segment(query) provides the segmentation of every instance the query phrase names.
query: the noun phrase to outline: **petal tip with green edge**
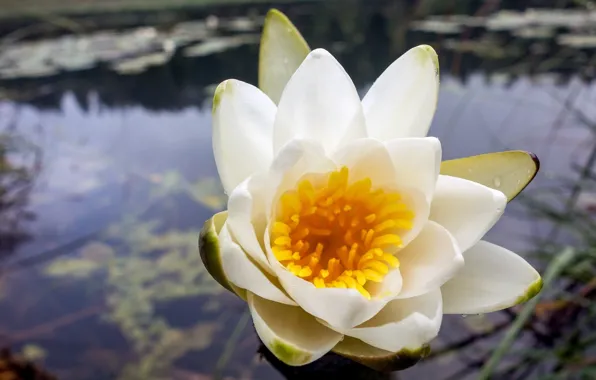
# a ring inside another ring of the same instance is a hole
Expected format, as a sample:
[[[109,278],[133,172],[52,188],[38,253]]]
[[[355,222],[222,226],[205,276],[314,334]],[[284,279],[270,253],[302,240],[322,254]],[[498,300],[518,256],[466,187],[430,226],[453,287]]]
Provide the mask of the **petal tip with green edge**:
[[[221,102],[222,97],[225,91],[231,91],[232,87],[229,80],[225,80],[219,84],[215,90],[213,98],[212,111],[212,113],[215,113]]]
[[[541,277],[540,277],[530,285],[527,289],[526,293],[518,298],[515,303],[515,305],[521,304],[526,302],[535,297],[542,290],[543,286],[543,281]]]
[[[307,352],[303,351],[297,349],[291,345],[278,339],[274,339],[274,340],[270,342],[268,348],[279,360],[288,365],[295,366],[299,366],[307,364],[312,362],[312,355]]]
[[[307,365],[322,357],[332,349],[342,339],[342,335],[322,325],[312,316],[299,307],[286,305],[261,298],[252,293],[248,292],[248,303],[255,329],[262,343],[278,360],[287,365],[295,367]]]
[[[440,173],[442,174],[465,179],[476,182],[504,193],[509,201],[515,198],[535,177],[539,169],[540,165],[538,158],[535,154],[524,151],[505,151],[479,155],[444,161],[442,162]]]
[[[419,45],[417,47],[422,54],[420,54],[420,59],[423,60],[430,58],[432,61],[435,68],[435,75],[439,77],[439,63],[438,56],[436,52],[432,46],[428,45]]]
[[[210,275],[221,285],[228,290],[237,295],[242,299],[246,300],[245,290],[239,288],[229,282],[225,275],[221,261],[221,255],[218,235],[227,219],[227,210],[214,215],[208,220],[204,224],[199,236],[199,250],[202,261]]]
[[[259,83],[259,88],[265,93],[277,104],[279,100],[287,82],[306,57],[310,52],[310,48],[298,30],[285,14],[276,9],[271,9],[268,13],[265,19],[261,40],[259,55],[258,77]]]
[[[337,354],[375,370],[381,372],[389,372],[403,370],[411,367],[415,365],[422,359],[428,356],[430,352],[430,345],[425,345],[415,350],[407,349],[403,349],[395,353],[383,350],[369,345],[357,339],[346,336],[343,340],[334,347],[332,351]]]

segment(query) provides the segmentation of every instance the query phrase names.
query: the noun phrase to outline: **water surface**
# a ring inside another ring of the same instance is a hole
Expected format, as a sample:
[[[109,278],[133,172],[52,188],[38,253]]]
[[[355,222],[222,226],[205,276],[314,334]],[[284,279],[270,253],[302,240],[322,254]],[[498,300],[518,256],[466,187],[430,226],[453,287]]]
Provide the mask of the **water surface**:
[[[207,379],[220,376],[241,379],[304,378],[304,373],[272,365],[257,352],[260,346],[241,301],[219,288],[202,267],[197,249],[197,236],[203,222],[226,205],[217,176],[211,146],[211,95],[218,82],[231,77],[256,84],[258,46],[255,42],[264,10],[259,7],[238,19],[245,28],[230,28],[227,12],[193,20],[190,25],[211,25],[207,36],[192,37],[212,42],[190,54],[177,50],[156,65],[118,66],[106,61],[66,68],[35,75],[21,64],[0,82],[0,159],[2,197],[12,200],[0,204],[0,269],[0,343],[33,357],[61,379]],[[570,17],[554,10],[548,25],[525,25],[523,19],[471,7],[458,11],[473,18],[447,19],[430,16],[431,11],[404,5],[367,5],[363,2],[351,2],[342,6],[317,3],[284,7],[313,47],[325,47],[337,56],[363,95],[376,77],[405,50],[422,42],[436,47],[442,67],[439,106],[429,134],[442,139],[444,159],[510,149],[530,150],[541,158],[542,171],[527,193],[561,185],[561,178],[575,178],[574,164],[582,165],[593,149],[593,138],[583,118],[596,118],[594,86],[582,62],[593,62],[593,49],[567,37]],[[489,234],[487,239],[523,253],[532,251],[544,238],[553,237],[553,223],[536,216],[518,199],[510,204],[503,218]],[[481,339],[454,355],[440,355],[402,373],[399,378],[447,379],[462,368],[475,368],[472,364],[496,343]],[[433,347],[439,350],[447,344],[496,326],[509,317],[495,312],[487,317],[450,316]],[[319,368],[307,368],[309,378],[322,373]],[[56,49],[40,43],[35,49]],[[561,204],[568,189],[561,188]],[[555,239],[571,239],[557,232]]]

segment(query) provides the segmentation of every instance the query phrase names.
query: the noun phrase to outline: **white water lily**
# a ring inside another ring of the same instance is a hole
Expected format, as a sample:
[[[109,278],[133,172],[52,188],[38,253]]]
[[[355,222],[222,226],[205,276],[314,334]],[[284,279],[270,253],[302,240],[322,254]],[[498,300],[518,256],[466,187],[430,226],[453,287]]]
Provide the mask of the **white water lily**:
[[[541,277],[524,259],[509,250],[481,240],[485,233],[495,224],[505,209],[507,197],[500,191],[466,179],[441,174],[441,144],[436,138],[426,136],[435,111],[438,91],[438,58],[431,46],[418,46],[403,54],[378,79],[361,101],[348,74],[330,53],[320,48],[309,53],[282,90],[278,105],[253,85],[234,80],[225,81],[217,88],[214,100],[213,146],[218,171],[229,198],[226,222],[217,228],[219,264],[227,281],[246,296],[256,330],[263,343],[282,361],[290,365],[302,365],[314,361],[339,345],[345,337],[386,352],[404,354],[419,351],[438,334],[444,313],[468,314],[495,311],[526,301],[541,289]]]

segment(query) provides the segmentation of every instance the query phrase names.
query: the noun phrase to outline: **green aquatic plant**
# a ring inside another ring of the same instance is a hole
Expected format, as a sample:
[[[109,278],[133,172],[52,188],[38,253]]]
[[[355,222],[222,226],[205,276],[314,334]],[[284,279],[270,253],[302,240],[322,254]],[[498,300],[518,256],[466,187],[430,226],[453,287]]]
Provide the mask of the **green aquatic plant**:
[[[106,284],[100,289],[105,295],[107,308],[102,318],[118,327],[131,346],[135,359],[125,364],[118,378],[122,380],[147,380],[168,379],[172,364],[179,358],[192,351],[205,349],[213,344],[214,336],[222,326],[218,321],[206,321],[182,328],[174,326],[155,310],[158,306],[176,300],[207,297],[221,293],[222,289],[208,274],[196,252],[196,241],[197,231],[165,228],[159,221],[143,219],[141,211],[128,213],[99,233],[96,238],[78,249],[76,256],[55,259],[45,267],[45,274],[57,279],[66,278],[79,281],[96,278]],[[152,181],[151,201],[161,203],[181,193],[187,194],[198,203],[218,209],[218,199],[225,195],[218,193],[213,179],[202,180],[190,185],[175,172],[169,172],[162,175],[154,175],[160,180]]]

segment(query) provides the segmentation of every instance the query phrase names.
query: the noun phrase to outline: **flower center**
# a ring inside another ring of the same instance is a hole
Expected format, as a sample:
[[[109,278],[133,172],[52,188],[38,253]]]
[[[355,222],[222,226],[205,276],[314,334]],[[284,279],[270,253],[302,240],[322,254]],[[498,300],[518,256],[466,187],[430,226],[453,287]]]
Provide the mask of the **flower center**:
[[[402,245],[400,231],[412,229],[414,214],[402,201],[399,193],[386,191],[382,189],[373,189],[370,178],[365,178],[350,184],[348,180],[349,174],[348,168],[344,167],[315,180],[303,179],[298,183],[297,187],[282,194],[279,200],[276,211],[276,219],[272,226],[271,237],[273,252],[279,262],[295,275],[313,283],[317,287],[352,288],[358,290],[365,298],[371,298],[367,283],[380,283],[391,267],[399,267],[399,261],[391,252]]]

